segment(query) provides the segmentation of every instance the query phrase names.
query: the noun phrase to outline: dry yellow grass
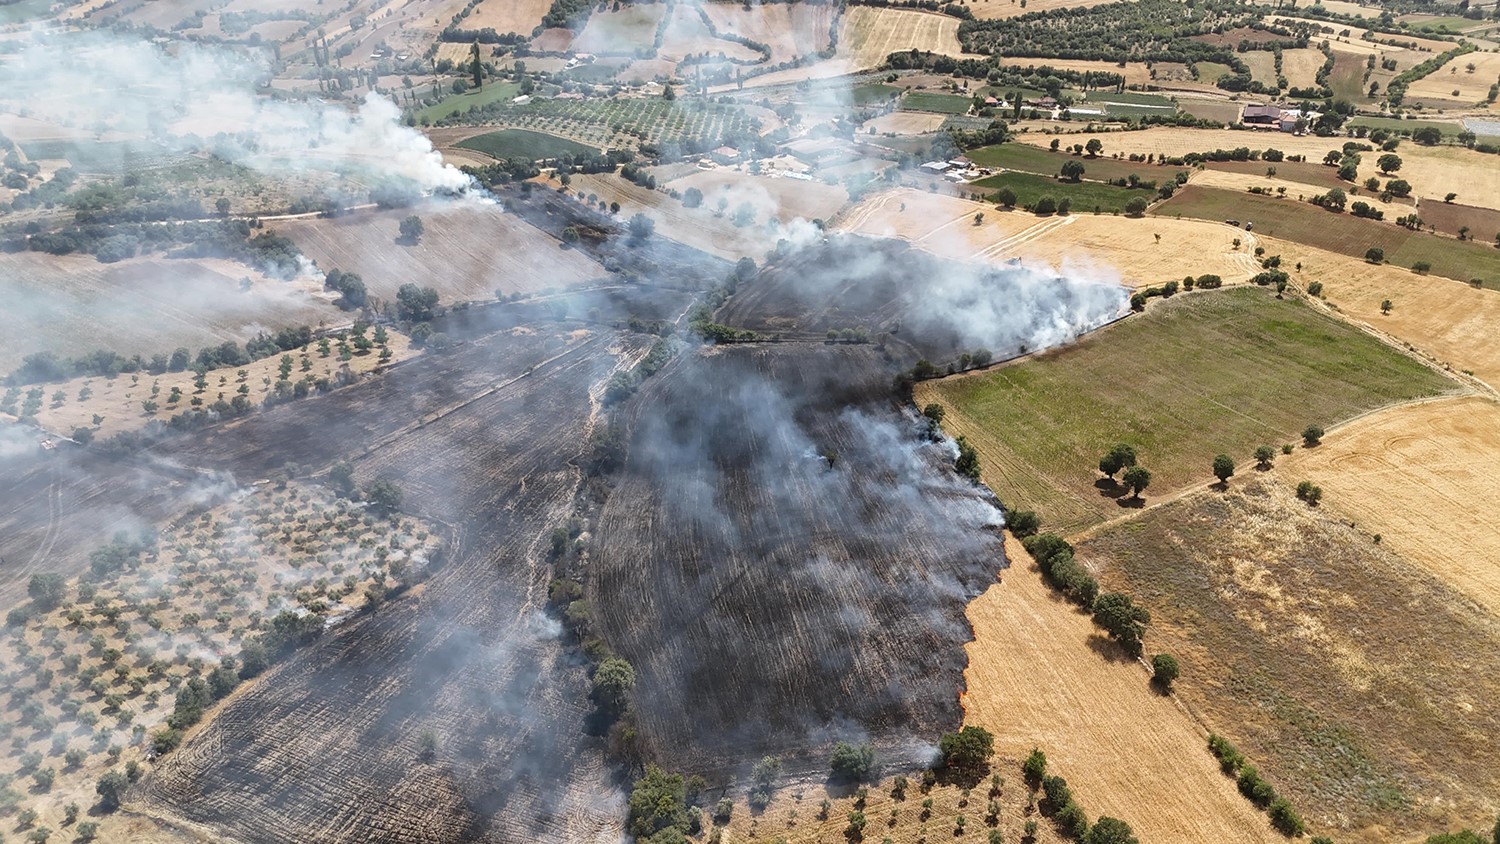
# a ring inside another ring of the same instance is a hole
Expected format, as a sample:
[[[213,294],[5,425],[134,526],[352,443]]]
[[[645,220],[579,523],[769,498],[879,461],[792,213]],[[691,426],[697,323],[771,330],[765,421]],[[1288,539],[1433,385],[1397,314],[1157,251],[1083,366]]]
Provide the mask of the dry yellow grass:
[[[747,10],[742,4],[709,2],[702,5],[720,33],[739,35],[770,46],[772,52],[771,63],[777,64],[826,49],[835,8],[832,4],[776,3],[757,4]]]
[[[935,113],[895,111],[863,123],[860,132],[867,132],[873,128],[877,133],[916,134],[936,131],[947,118],[947,115]]]
[[[1489,506],[1500,494],[1500,404],[1483,397],[1464,397],[1398,407],[1367,416],[1336,429],[1316,449],[1303,449],[1283,461],[1286,478],[1309,479],[1323,488],[1325,505],[1352,517],[1363,531],[1378,534],[1396,552],[1419,564],[1500,616],[1500,527]]]
[[[1260,238],[1268,253],[1283,255],[1283,268],[1293,273],[1293,283],[1304,288],[1313,281],[1324,283],[1323,297],[1343,315],[1373,327],[1454,370],[1467,370],[1493,387],[1500,390],[1500,349],[1491,340],[1496,325],[1500,325],[1500,291],[1473,288],[1461,282],[1421,275],[1390,265],[1372,265],[1358,259],[1276,239]],[[1380,303],[1388,298],[1396,305],[1389,314],[1381,314]],[[1300,272],[1293,270],[1298,262],[1304,266]]]
[[[1106,155],[1151,154],[1171,156],[1244,146],[1256,150],[1273,147],[1289,154],[1303,154],[1316,163],[1328,152],[1339,147],[1341,139],[1252,130],[1211,130],[1176,127],[1155,127],[1146,130],[1093,133],[1087,136],[1101,138]],[[1463,203],[1500,210],[1500,167],[1493,156],[1456,146],[1425,147],[1404,142],[1398,151],[1404,163],[1399,175],[1413,186],[1414,195],[1439,199],[1449,192],[1457,193]],[[1020,134],[1018,141],[1046,148],[1056,136],[1039,132]],[[1365,154],[1359,170],[1359,179],[1379,175],[1375,156]],[[1071,143],[1068,136],[1063,136],[1064,142]]]
[[[584,28],[572,42],[570,50],[593,53],[632,50],[638,45],[649,45],[653,42],[655,31],[667,7],[659,4],[623,5],[616,10],[591,13]]]
[[[1267,51],[1248,51],[1240,56],[1241,60],[1249,67],[1252,78],[1257,82],[1274,88],[1276,84],[1276,73],[1274,63],[1274,55]]]
[[[1410,84],[1407,93],[1407,101],[1419,101],[1423,98],[1448,99],[1476,103],[1484,102],[1490,86],[1500,75],[1500,53],[1476,52],[1455,58],[1433,73]],[[1475,66],[1474,72],[1467,71],[1470,64]]]
[[[1316,75],[1326,61],[1326,57],[1321,50],[1310,47],[1283,51],[1283,74],[1292,88],[1313,87],[1317,84]]]
[[[498,33],[515,33],[529,35],[535,27],[539,26],[550,5],[550,0],[483,0],[462,23],[463,28],[477,30],[491,27]]]
[[[848,61],[851,70],[865,70],[880,66],[890,53],[914,48],[954,56],[963,55],[957,36],[959,19],[941,14],[897,9],[855,6],[846,11],[839,51]]]
[[[1206,731],[1172,700],[1152,691],[1145,667],[1121,655],[1086,616],[1047,587],[1020,543],[1008,537],[1005,550],[1011,563],[1001,580],[969,605],[968,615],[975,631],[966,674],[965,721],[993,731],[998,753],[1022,757],[1035,746],[1045,750],[1050,764],[1069,781],[1092,817],[1105,814],[1126,820],[1143,841],[1214,844],[1222,842],[1274,842],[1280,839],[1265,820],[1220,772],[1205,746]]]
[[[840,230],[876,236],[900,237],[927,251],[947,258],[998,263],[1012,258],[1135,287],[1153,285],[1190,275],[1217,274],[1231,282],[1244,280],[1260,270],[1253,260],[1253,237],[1210,222],[1158,218],[1131,218],[1085,214],[1062,217],[1037,217],[1021,211],[1006,212],[990,204],[903,188],[872,195],[843,214],[835,225]],[[1237,235],[1243,239],[1241,249],[1235,250],[1231,242]],[[972,224],[975,213],[985,214],[981,226]]]
[[[1029,13],[1053,9],[1072,8],[1085,8],[1098,5],[1111,0],[1028,0],[1023,9],[1019,0],[970,0],[966,7],[979,19],[992,19],[1007,18]]]
[[[993,780],[985,777],[965,799],[959,784],[941,783],[924,792],[916,771],[905,772],[909,783],[903,798],[894,797],[894,777],[871,785],[863,803],[847,788],[823,783],[795,782],[779,787],[764,812],[752,812],[743,798],[735,800],[735,808],[721,838],[725,842],[782,842],[786,844],[826,844],[843,840],[851,811],[863,811],[867,821],[863,842],[889,841],[893,844],[924,844],[941,840],[967,844],[986,841],[990,830],[998,830],[1005,841],[1021,841],[1027,818],[1039,822],[1035,844],[1050,844],[1066,841],[1051,822],[1027,807],[1031,792],[1025,784],[1019,760],[1000,756],[991,762],[991,776],[1001,776],[1000,793],[992,798]],[[994,826],[986,823],[991,798],[1001,805]],[[1086,811],[1093,809],[1089,795],[1075,789],[1076,798]],[[961,815],[967,820],[964,835],[955,835],[955,819]],[[1071,780],[1072,772],[1055,767],[1052,772]],[[828,800],[827,818],[822,817],[821,803]],[[931,800],[931,808],[924,812],[922,803]]]

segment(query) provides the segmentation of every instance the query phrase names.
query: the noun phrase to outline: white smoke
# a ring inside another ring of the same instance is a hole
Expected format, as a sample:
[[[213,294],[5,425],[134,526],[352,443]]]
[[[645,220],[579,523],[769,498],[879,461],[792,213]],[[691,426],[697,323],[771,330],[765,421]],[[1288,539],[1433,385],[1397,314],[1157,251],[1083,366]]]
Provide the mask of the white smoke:
[[[399,123],[400,109],[390,100],[371,91],[355,109],[317,100],[296,102],[275,99],[260,92],[272,73],[265,53],[183,43],[165,46],[129,36],[93,32],[34,37],[31,43],[0,67],[0,101],[7,111],[52,122],[75,131],[80,139],[115,140],[155,150],[197,152],[206,148],[231,161],[273,176],[325,171],[383,184],[400,183],[427,191],[458,192],[470,187],[471,179],[444,162],[425,135]]]

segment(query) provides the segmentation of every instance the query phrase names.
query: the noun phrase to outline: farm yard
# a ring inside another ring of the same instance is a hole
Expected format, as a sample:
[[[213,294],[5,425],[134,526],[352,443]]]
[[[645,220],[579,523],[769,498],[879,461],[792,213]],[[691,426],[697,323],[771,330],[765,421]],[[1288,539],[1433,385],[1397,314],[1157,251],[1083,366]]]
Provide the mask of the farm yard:
[[[168,352],[180,345],[196,348],[232,340],[243,343],[262,331],[291,326],[338,324],[348,319],[321,290],[321,280],[302,278],[292,281],[273,280],[244,265],[224,260],[138,258],[107,264],[87,256],[52,256],[34,251],[0,255],[0,286],[8,303],[0,312],[0,371],[10,372],[26,354],[45,350],[72,357],[106,348],[126,355]]]
[[[331,219],[293,221],[282,228],[324,272],[334,269],[360,274],[371,296],[393,301],[400,285],[411,282],[436,289],[444,304],[491,299],[497,295],[567,288],[607,276],[603,268],[579,251],[564,249],[560,242],[505,211],[498,203],[476,199],[448,203],[440,202],[409,209],[355,213]],[[415,244],[399,242],[399,221],[414,212],[422,219],[426,231]]]
[[[28,605],[29,618],[10,626],[0,657],[6,672],[24,671],[38,679],[18,717],[0,721],[0,731],[13,750],[0,764],[0,774],[44,783],[16,802],[38,814],[38,825],[62,827],[65,802],[92,802],[93,781],[116,765],[134,767],[151,758],[150,749],[172,747],[204,709],[246,679],[266,671],[268,656],[274,656],[283,619],[305,614],[334,623],[425,577],[442,543],[432,527],[412,518],[385,519],[322,488],[293,484],[233,495],[228,501],[182,516],[144,546],[120,539],[93,556],[92,571],[82,578],[58,581],[54,599]],[[199,684],[205,700],[190,721],[180,700],[190,682]],[[101,824],[107,841],[114,817]]]
[[[1213,455],[1226,452],[1243,462],[1258,445],[1291,442],[1309,424],[1325,426],[1392,403],[1458,391],[1457,384],[1352,327],[1294,300],[1280,300],[1264,289],[1239,289],[1187,293],[1148,307],[1145,314],[1095,332],[1072,346],[980,373],[918,384],[914,397],[919,407],[933,401],[946,407],[949,433],[966,435],[978,450],[985,480],[1009,506],[1036,511],[1053,531],[1072,533],[1123,514],[1139,503],[1124,489],[1099,478],[1096,462],[1114,443],[1129,442],[1153,474],[1154,495],[1168,495],[1207,481]]]
[[[1205,748],[1204,729],[1185,712],[1151,689],[1146,671],[1102,636],[1089,617],[1058,596],[1043,580],[1039,570],[1019,542],[1008,537],[1005,548],[1012,565],[1002,573],[1001,580],[968,606],[975,639],[967,648],[969,664],[965,674],[965,722],[992,730],[999,754],[1024,755],[1037,746],[1045,751],[1050,766],[1064,775],[1091,817],[1105,814],[1126,820],[1143,840],[1211,844],[1238,841],[1272,844],[1283,839],[1220,772]]]
[[[1394,553],[1425,568],[1431,575],[1483,605],[1491,614],[1500,615],[1500,569],[1495,564],[1500,547],[1500,530],[1471,503],[1489,500],[1497,493],[1495,473],[1487,470],[1500,460],[1500,406],[1489,398],[1467,397],[1410,405],[1366,416],[1336,430],[1324,446],[1296,454],[1286,462],[1286,475],[1309,479],[1323,487],[1328,507],[1351,518],[1364,533],[1378,533]]]
[[[1420,841],[1434,830],[1492,826],[1499,760],[1494,744],[1472,740],[1500,728],[1500,712],[1491,681],[1500,669],[1500,622],[1375,534],[1381,527],[1344,508],[1340,493],[1328,491],[1317,508],[1296,499],[1292,487],[1326,448],[1340,449],[1341,433],[1437,404],[1384,411],[1329,434],[1323,446],[1283,459],[1264,475],[1246,466],[1224,492],[1203,490],[1105,527],[1077,545],[1077,557],[1097,573],[1103,589],[1125,589],[1152,613],[1146,652],[1170,652],[1182,666],[1175,696],[1211,730],[1227,738],[1302,815],[1311,833],[1351,842]],[[1416,510],[1468,519],[1420,483],[1358,472],[1326,474],[1348,479],[1345,494],[1372,507],[1410,502]],[[1391,435],[1416,432],[1440,417],[1434,409],[1412,427],[1397,423],[1384,438],[1366,439],[1364,447],[1404,463],[1401,440],[1385,445]],[[1432,540],[1449,547],[1459,524],[1433,521]],[[1419,460],[1434,444],[1416,445],[1409,456]],[[1449,424],[1434,435],[1440,439],[1457,430]]]

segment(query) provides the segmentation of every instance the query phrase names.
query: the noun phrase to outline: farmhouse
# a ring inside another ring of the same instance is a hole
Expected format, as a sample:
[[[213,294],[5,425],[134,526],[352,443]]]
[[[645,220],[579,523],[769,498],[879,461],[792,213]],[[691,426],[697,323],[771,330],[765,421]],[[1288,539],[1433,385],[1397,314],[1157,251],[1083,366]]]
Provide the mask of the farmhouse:
[[[1280,128],[1282,116],[1282,111],[1278,106],[1270,105],[1248,104],[1242,109],[1241,122],[1249,126],[1266,126]]]
[[[783,151],[806,164],[819,165],[846,160],[855,157],[852,151],[843,141],[833,138],[813,139],[809,137],[788,142],[781,147]]]
[[[710,158],[716,163],[723,165],[730,165],[736,163],[740,160],[741,153],[738,149],[728,146],[722,146],[713,150],[710,154]]]
[[[950,170],[953,166],[951,163],[943,161],[933,161],[921,164],[920,169],[926,172],[936,174],[941,174]]]

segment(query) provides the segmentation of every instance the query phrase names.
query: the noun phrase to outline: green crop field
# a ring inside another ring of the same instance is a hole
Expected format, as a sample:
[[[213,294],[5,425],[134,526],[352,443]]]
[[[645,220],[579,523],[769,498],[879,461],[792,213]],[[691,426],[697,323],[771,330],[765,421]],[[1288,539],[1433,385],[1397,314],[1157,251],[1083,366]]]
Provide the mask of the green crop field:
[[[506,129],[469,138],[457,144],[456,146],[477,151],[501,160],[514,158],[533,160],[555,158],[566,155],[576,155],[600,152],[597,148],[591,147],[566,139],[542,133],[519,129]]]
[[[519,94],[520,84],[507,82],[490,82],[477,91],[472,90],[464,94],[452,95],[431,106],[415,111],[414,116],[419,122],[424,120],[431,122],[457,114],[464,115],[471,107],[481,107],[500,102],[508,102]]]
[[[906,94],[900,99],[900,107],[904,110],[933,112],[945,114],[965,114],[973,102],[969,97],[946,94],[913,91]]]
[[[1463,125],[1457,122],[1431,121],[1359,116],[1349,120],[1348,126],[1364,126],[1372,129],[1383,128],[1392,131],[1410,133],[1422,128],[1432,127],[1437,129],[1446,137],[1455,137],[1464,130]]]
[[[970,184],[992,193],[1004,187],[1013,191],[1017,198],[1017,208],[1030,206],[1046,195],[1060,201],[1065,197],[1071,201],[1071,213],[1123,213],[1126,205],[1131,199],[1138,196],[1150,199],[1155,193],[1148,189],[1132,189],[1085,181],[1075,183],[1057,180],[1053,178],[1025,173],[1008,172],[978,180]]]
[[[901,92],[899,87],[881,84],[866,84],[853,87],[850,93],[853,104],[857,107],[863,107],[885,103]]]
[[[1130,443],[1154,477],[1146,496],[1213,481],[1209,466],[1215,454],[1229,453],[1248,470],[1255,447],[1293,442],[1308,424],[1328,425],[1382,405],[1450,391],[1457,385],[1356,328],[1322,314],[1297,300],[1280,300],[1260,287],[1184,294],[1149,306],[1146,313],[1099,331],[1072,347],[980,374],[918,384],[917,403],[937,402],[947,409],[946,430],[967,436],[980,452],[985,480],[1009,506],[1036,510],[1050,530],[1071,533],[1123,513],[1116,489],[1095,487],[1097,460],[1116,442]]]
[[[1171,179],[1185,168],[1163,166],[1104,157],[1090,158],[1063,152],[1054,152],[1027,144],[1010,143],[974,149],[966,153],[971,160],[982,167],[1001,168],[1047,176],[1057,176],[1064,161],[1077,160],[1085,166],[1084,179],[1101,181],[1126,178],[1134,174],[1144,181],[1163,181]],[[1107,144],[1109,140],[1107,134],[1100,139]]]
[[[1500,290],[1500,252],[1491,244],[1456,240],[1408,230],[1389,223],[1356,218],[1347,213],[1335,214],[1308,203],[1211,188],[1189,186],[1152,210],[1156,216],[1193,218],[1218,221],[1228,219],[1254,222],[1254,233],[1281,238],[1355,257],[1364,257],[1370,247],[1382,248],[1387,262],[1405,267],[1424,261],[1430,264],[1432,274],[1463,281],[1479,278],[1485,286]],[[1476,237],[1492,237],[1494,233],[1474,232]]]
[[[1161,95],[1127,91],[1123,92],[1105,91],[1093,91],[1088,94],[1088,102],[1107,102],[1148,106],[1163,106],[1175,110],[1176,104],[1168,98]]]

